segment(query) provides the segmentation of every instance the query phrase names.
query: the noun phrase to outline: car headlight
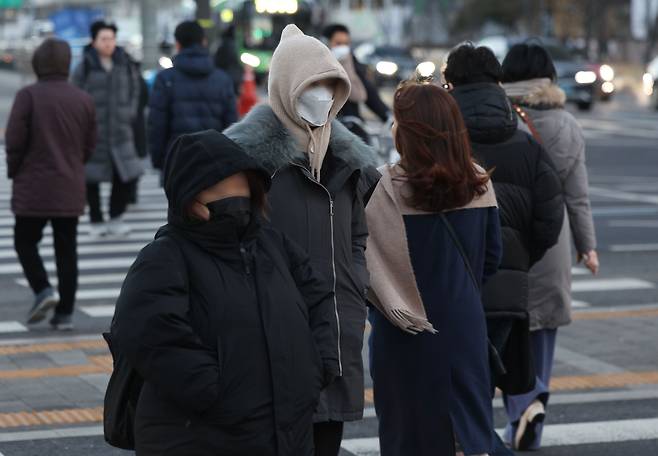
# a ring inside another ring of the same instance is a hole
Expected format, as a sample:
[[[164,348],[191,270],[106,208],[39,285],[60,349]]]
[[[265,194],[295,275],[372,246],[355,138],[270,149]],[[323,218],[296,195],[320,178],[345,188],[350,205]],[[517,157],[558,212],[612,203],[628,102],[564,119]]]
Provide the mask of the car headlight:
[[[578,71],[575,75],[575,81],[580,84],[590,84],[595,82],[597,78],[596,73],[592,71]]]
[[[261,65],[261,59],[257,56],[247,52],[243,53],[242,52],[240,59],[242,63],[251,67],[256,68]]]
[[[611,82],[614,79],[615,75],[614,69],[609,65],[605,64],[599,68],[599,74],[602,80],[607,82]]]
[[[379,61],[376,65],[377,72],[383,75],[388,76],[392,76],[398,72],[398,66],[396,63],[388,61]]]
[[[159,58],[158,62],[161,68],[166,69],[172,68],[173,66],[173,62],[171,58],[166,56],[163,56]]]
[[[601,89],[604,94],[611,94],[615,91],[615,87],[614,83],[609,81],[606,81],[602,84]]]
[[[420,76],[426,78],[430,77],[434,74],[436,70],[436,66],[433,62],[429,61],[425,61],[421,63],[417,66],[416,70]]]
[[[652,74],[647,72],[643,76],[643,86],[644,92],[647,96],[651,96],[653,94],[654,90],[654,79],[652,75]]]

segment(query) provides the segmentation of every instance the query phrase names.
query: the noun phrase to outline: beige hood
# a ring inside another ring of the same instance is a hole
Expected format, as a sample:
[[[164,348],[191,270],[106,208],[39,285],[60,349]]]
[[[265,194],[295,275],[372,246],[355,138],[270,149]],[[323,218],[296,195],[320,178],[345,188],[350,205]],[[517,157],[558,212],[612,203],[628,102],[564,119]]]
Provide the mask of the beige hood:
[[[296,26],[291,24],[284,29],[279,46],[275,50],[271,61],[268,86],[269,102],[276,116],[294,137],[300,150],[308,154],[314,177],[319,181],[321,167],[328,148],[332,121],[348,99],[350,92],[349,76],[327,47],[317,39],[306,35]],[[327,123],[322,127],[312,128],[297,113],[297,105],[300,94],[312,83],[328,79],[337,80],[333,103]]]

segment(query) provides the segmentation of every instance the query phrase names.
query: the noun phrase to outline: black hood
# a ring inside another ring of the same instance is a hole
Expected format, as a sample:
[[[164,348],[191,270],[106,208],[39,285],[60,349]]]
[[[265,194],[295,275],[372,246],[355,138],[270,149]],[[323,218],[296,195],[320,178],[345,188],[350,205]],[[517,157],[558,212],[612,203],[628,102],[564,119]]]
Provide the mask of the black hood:
[[[191,47],[182,49],[173,59],[173,63],[175,68],[191,76],[197,76],[201,77],[206,76],[211,73],[214,69],[213,63],[210,57],[208,50],[203,46],[197,45]]]
[[[517,117],[503,89],[498,84],[490,83],[478,83],[458,86],[451,93],[457,102],[465,121],[471,141],[475,143],[492,144],[503,142],[512,137],[517,129]]]
[[[268,190],[270,185],[270,178],[268,173],[238,145],[216,130],[207,130],[201,132],[183,135],[175,140],[167,154],[164,165],[164,188],[169,204],[170,215],[183,216],[182,210],[195,198],[197,194],[224,179],[241,171],[254,170],[261,175]]]
[[[71,61],[71,50],[68,43],[60,39],[49,38],[42,43],[35,51],[32,60],[32,64],[34,71],[38,78],[58,77],[63,79],[68,78]]]

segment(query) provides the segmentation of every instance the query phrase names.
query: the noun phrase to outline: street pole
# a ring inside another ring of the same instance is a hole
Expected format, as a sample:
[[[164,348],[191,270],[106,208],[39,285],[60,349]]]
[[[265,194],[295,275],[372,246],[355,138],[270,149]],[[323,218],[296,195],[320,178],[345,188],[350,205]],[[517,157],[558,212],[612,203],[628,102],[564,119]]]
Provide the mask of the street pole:
[[[142,36],[142,44],[143,56],[142,65],[144,69],[156,68],[159,55],[159,49],[157,23],[156,11],[158,10],[159,4],[158,0],[140,0],[140,9]]]

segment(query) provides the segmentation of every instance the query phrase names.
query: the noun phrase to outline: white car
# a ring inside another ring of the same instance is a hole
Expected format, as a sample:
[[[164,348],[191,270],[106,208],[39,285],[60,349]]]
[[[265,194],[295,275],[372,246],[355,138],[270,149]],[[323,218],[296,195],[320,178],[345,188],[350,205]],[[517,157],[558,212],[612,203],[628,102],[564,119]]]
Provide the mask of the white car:
[[[658,110],[658,57],[655,57],[648,65],[646,71],[643,77],[643,85],[645,94],[650,97],[651,101],[651,106]]]

